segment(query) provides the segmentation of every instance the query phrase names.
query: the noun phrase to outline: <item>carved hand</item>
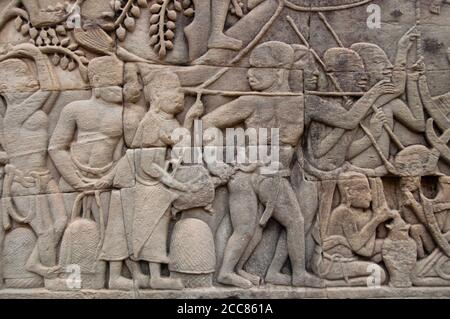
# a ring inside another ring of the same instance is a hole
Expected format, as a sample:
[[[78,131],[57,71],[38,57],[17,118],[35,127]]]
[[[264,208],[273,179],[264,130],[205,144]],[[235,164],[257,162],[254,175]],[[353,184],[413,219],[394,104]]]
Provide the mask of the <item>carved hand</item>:
[[[197,99],[196,103],[193,105],[187,113],[186,116],[186,118],[193,119],[197,119],[201,117],[204,113],[205,109],[204,105],[200,99]]]
[[[398,49],[401,50],[405,51],[409,51],[413,44],[413,42],[417,40],[417,39],[420,35],[418,31],[416,26],[414,26],[405,33],[401,38],[398,43]]]
[[[407,206],[411,206],[417,202],[413,195],[410,191],[406,190],[405,192],[404,190],[404,194],[406,198],[403,202],[404,205]]]
[[[418,81],[421,76],[425,74],[426,69],[424,61],[424,57],[420,57],[418,60],[412,67],[413,72],[408,73],[408,76],[411,80]]]
[[[372,91],[376,94],[382,96],[380,95],[390,94],[394,94],[396,88],[394,84],[388,80],[383,80],[379,82],[372,88]]]
[[[397,216],[397,212],[388,208],[387,206],[383,206],[376,210],[376,217],[380,222],[384,222],[390,219],[392,219],[396,217]]]
[[[386,116],[383,111],[379,111],[371,118],[370,123],[370,130],[375,138],[379,138],[381,135],[383,131],[383,124],[387,124],[387,120]]]

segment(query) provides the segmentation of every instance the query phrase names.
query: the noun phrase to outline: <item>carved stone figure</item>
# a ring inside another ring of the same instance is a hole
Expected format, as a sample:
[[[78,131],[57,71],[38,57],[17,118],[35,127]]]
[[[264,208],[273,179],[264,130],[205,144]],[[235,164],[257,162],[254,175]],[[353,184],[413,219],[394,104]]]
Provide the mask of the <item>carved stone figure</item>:
[[[389,250],[389,244],[383,245],[384,240],[377,238],[376,231],[379,226],[390,219],[400,219],[398,213],[388,208],[380,196],[382,189],[381,180],[370,180],[370,186],[368,180],[362,173],[349,172],[339,175],[338,186],[341,197],[341,203],[331,214],[325,238],[322,238],[322,248],[317,247],[313,261],[313,270],[322,277],[328,279],[327,285],[367,285],[367,273],[376,269],[376,273],[381,274],[381,284],[386,280],[385,271],[376,264],[382,259],[381,253],[383,248]],[[388,256],[390,252],[382,253]]]
[[[0,0],[0,297],[141,297],[146,298],[265,297],[450,297],[450,110],[449,33],[444,31],[449,21],[449,0],[326,0]]]
[[[305,251],[304,240],[298,242],[297,238],[304,238],[304,226],[300,208],[288,179],[289,175],[287,169],[291,163],[295,147],[303,132],[302,100],[298,98],[277,97],[277,93],[289,92],[289,70],[294,60],[294,50],[288,45],[278,42],[268,42],[255,48],[250,58],[251,67],[248,72],[250,86],[256,91],[273,93],[273,96],[255,96],[241,97],[216,109],[202,118],[205,128],[211,127],[224,128],[244,122],[246,128],[273,128],[282,123],[280,135],[280,161],[275,169],[260,167],[253,172],[237,171],[228,184],[230,195],[230,211],[233,223],[233,234],[228,242],[218,280],[222,283],[249,288],[257,279],[241,270],[239,275],[235,273],[235,268],[241,258],[245,260],[255,247],[259,240],[255,234],[257,227],[264,227],[269,219],[273,218],[286,228],[288,244],[288,252],[293,268],[292,283],[296,286],[304,285],[311,286],[320,286],[320,281],[307,273],[305,267]],[[266,207],[262,217],[258,218],[258,200]],[[220,167],[210,167],[213,174],[218,175]],[[231,172],[232,168],[224,168]]]
[[[180,89],[180,84],[176,74],[168,72],[156,72],[144,78],[144,92],[150,104],[150,109],[140,123],[133,140],[132,145],[134,149],[134,165],[136,169],[136,185],[134,189],[135,202],[132,223],[131,250],[127,245],[125,231],[123,227],[123,217],[118,216],[111,223],[110,236],[124,238],[118,247],[114,238],[104,240],[111,253],[124,259],[129,257],[133,260],[148,262],[150,271],[150,287],[154,289],[182,289],[184,286],[180,280],[162,277],[161,266],[169,263],[167,248],[172,204],[180,195],[175,191],[184,192],[195,192],[196,186],[192,183],[185,183],[177,181],[168,171],[169,165],[173,165],[172,169],[176,171],[181,162],[176,163],[176,158],[167,163],[166,158],[176,141],[172,140],[172,132],[181,126],[174,116],[183,110],[183,102],[184,96]],[[202,108],[201,103],[192,108],[185,122],[185,127],[191,127],[198,107]],[[135,264],[133,273],[140,273],[139,266]]]
[[[92,60],[89,65],[89,77],[92,88],[92,99],[85,101],[76,101],[65,106],[61,114],[51,139],[49,147],[49,153],[62,176],[60,186],[62,191],[77,191],[81,194],[82,209],[86,211],[92,210],[97,217],[99,229],[104,229],[105,214],[110,209],[109,204],[110,191],[117,169],[116,165],[122,154],[123,141],[122,112],[122,90],[120,86],[123,82],[122,64],[116,57],[101,57]],[[116,288],[131,287],[131,281],[121,276],[122,266],[122,260],[109,259],[107,254],[104,258],[110,262],[110,273],[109,288]],[[101,203],[101,197],[106,199],[107,204]]]
[[[28,270],[34,272],[47,279],[54,277],[59,269],[57,265],[57,246],[64,230],[66,223],[66,214],[64,204],[57,185],[47,167],[47,149],[49,141],[48,130],[48,115],[59,92],[51,90],[58,88],[58,81],[53,73],[48,59],[37,48],[30,44],[22,44],[15,47],[5,55],[0,58],[2,65],[6,67],[2,75],[3,96],[6,102],[6,112],[3,120],[2,143],[8,159],[8,163],[5,168],[5,173],[2,197],[2,232],[18,225],[29,225],[37,236],[36,245],[26,264]],[[30,59],[35,63],[37,71],[37,78],[27,64],[18,58]],[[28,92],[17,93],[13,91],[18,84],[26,85]],[[17,77],[18,81],[10,82]]]
[[[365,43],[356,43],[350,47],[359,54],[364,62],[365,68],[369,76],[369,87],[375,86],[378,81],[389,80],[389,74],[392,69],[391,79],[397,84],[397,89],[392,96],[387,95],[377,101],[377,109],[380,110],[371,117],[371,122],[372,132],[380,150],[385,158],[389,158],[391,141],[392,140],[396,147],[405,148],[397,136],[393,133],[394,125],[394,120],[401,122],[408,128],[422,134],[425,130],[425,124],[423,110],[417,90],[413,88],[418,85],[413,76],[408,76],[408,101],[410,109],[398,96],[405,92],[406,78],[406,72],[402,70],[406,64],[408,50],[412,47],[412,41],[416,39],[417,35],[414,29],[410,29],[399,41],[395,66],[392,65],[383,50],[376,45]],[[359,167],[376,169],[376,168],[384,165],[381,155],[377,153],[376,146],[374,146],[367,134],[361,129],[359,135],[357,134],[354,141],[350,147],[349,152],[347,156],[351,163]],[[378,116],[382,116],[381,120],[376,121]],[[375,125],[382,123],[381,127]]]

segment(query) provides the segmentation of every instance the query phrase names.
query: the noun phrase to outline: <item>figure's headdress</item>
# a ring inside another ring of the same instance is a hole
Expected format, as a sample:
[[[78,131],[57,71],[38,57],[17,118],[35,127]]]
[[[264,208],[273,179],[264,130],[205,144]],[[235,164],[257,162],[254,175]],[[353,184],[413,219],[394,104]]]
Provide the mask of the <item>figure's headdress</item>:
[[[364,70],[364,66],[361,58],[358,53],[353,50],[346,48],[336,47],[338,48],[331,48],[326,51],[324,55],[324,61],[326,65],[326,72],[347,72]]]
[[[111,56],[105,56],[91,60],[88,66],[88,74],[91,86],[94,88],[97,88],[113,86],[122,86],[124,81],[124,65],[122,61],[115,57]]]
[[[268,68],[280,68],[291,69],[294,61],[294,49],[289,45],[285,43],[276,41],[270,41],[262,44],[256,47],[251,54],[250,59],[250,64],[255,67]]]

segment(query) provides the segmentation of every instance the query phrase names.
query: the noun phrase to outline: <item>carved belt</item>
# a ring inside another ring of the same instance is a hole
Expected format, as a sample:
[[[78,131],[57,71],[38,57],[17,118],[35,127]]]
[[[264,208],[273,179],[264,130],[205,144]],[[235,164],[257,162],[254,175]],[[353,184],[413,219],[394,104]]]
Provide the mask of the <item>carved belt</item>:
[[[112,162],[108,164],[103,167],[97,168],[93,168],[83,164],[74,156],[71,151],[71,158],[76,167],[82,172],[94,175],[95,176],[102,176],[106,174],[106,173],[110,171],[114,164],[114,162]]]
[[[36,187],[39,193],[45,192],[49,182],[52,178],[50,171],[32,172],[27,176],[21,171],[16,168],[13,165],[9,164],[5,166],[5,175],[2,195],[5,214],[3,214],[3,226],[6,230],[11,227],[11,222],[10,218],[19,223],[29,223],[36,215],[41,206],[41,201],[46,199],[41,196],[37,196],[40,194],[35,194],[35,209],[30,209],[28,216],[22,216],[15,208],[12,202],[12,186],[14,182],[18,183],[26,188]]]

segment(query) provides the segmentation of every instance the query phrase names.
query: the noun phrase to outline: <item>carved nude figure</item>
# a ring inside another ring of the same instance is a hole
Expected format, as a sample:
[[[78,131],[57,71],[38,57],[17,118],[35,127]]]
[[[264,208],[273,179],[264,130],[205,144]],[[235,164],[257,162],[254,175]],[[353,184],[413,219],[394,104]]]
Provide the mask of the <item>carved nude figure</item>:
[[[250,85],[254,91],[273,93],[273,96],[243,96],[216,109],[202,118],[205,129],[212,127],[223,129],[243,123],[246,128],[280,128],[280,157],[279,169],[271,172],[263,167],[251,172],[239,171],[232,173],[237,169],[223,166],[227,164],[214,163],[209,167],[211,172],[218,176],[224,174],[233,177],[228,183],[230,212],[233,228],[233,233],[227,244],[223,261],[218,277],[219,282],[249,289],[257,279],[241,270],[239,275],[235,269],[247,248],[251,251],[255,246],[251,242],[259,222],[263,228],[268,219],[273,218],[286,229],[288,245],[288,253],[292,266],[292,285],[297,286],[321,286],[320,280],[305,271],[305,251],[303,218],[295,195],[289,181],[289,168],[293,158],[295,148],[303,132],[302,97],[287,97],[277,96],[277,93],[290,92],[288,80],[290,68],[294,61],[294,51],[291,46],[280,42],[266,42],[255,48],[250,57],[251,67],[248,72],[248,78]],[[258,220],[258,200],[266,207],[265,220]],[[260,240],[256,238],[256,243]]]
[[[7,230],[18,224],[28,224],[38,236],[37,244],[27,262],[27,269],[40,275],[47,279],[55,277],[58,270],[56,248],[65,228],[67,219],[64,204],[58,187],[47,166],[47,149],[49,141],[48,130],[49,123],[48,116],[59,93],[59,82],[53,73],[49,60],[34,46],[30,44],[21,44],[12,48],[10,52],[0,58],[1,78],[0,82],[2,96],[6,102],[6,111],[3,121],[2,144],[6,152],[8,163],[5,168],[5,173],[2,196],[3,208],[3,214],[2,227]],[[25,62],[20,59],[27,59],[33,61],[37,70],[37,78]],[[20,93],[12,92],[25,88],[24,92]]]

